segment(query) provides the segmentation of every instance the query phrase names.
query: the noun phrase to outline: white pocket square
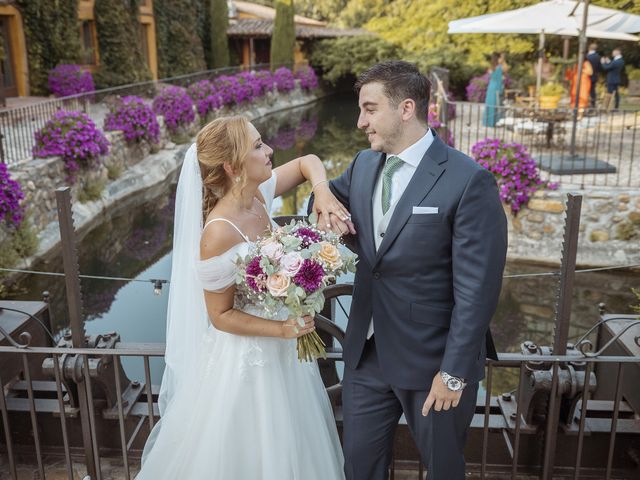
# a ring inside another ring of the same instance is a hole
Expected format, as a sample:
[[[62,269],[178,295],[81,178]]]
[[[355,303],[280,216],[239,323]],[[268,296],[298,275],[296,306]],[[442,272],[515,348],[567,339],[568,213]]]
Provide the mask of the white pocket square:
[[[439,211],[438,207],[429,207],[413,206],[413,210],[412,213],[415,214],[437,214]]]

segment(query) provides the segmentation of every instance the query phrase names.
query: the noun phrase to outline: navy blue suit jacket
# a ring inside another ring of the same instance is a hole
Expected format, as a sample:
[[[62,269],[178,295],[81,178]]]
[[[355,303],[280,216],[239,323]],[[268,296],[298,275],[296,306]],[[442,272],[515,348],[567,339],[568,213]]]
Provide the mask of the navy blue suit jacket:
[[[601,62],[601,56],[596,52],[587,55],[587,59],[592,67],[593,73],[591,77],[591,81],[597,81],[598,73],[603,70]]]
[[[473,382],[483,378],[486,353],[485,336],[498,302],[507,248],[507,220],[493,175],[470,158],[445,144],[434,132],[434,141],[422,159],[404,193],[398,201],[384,237],[377,251],[375,247],[372,205],[374,187],[386,155],[369,149],[360,152],[341,176],[329,183],[332,191],[349,210],[356,228],[355,245],[359,257],[344,347],[344,362],[350,368],[357,368],[363,353],[369,324],[373,317],[377,352],[383,377],[388,384],[405,389],[428,391],[431,379],[438,369]],[[437,214],[413,214],[413,206],[437,207]]]
[[[603,69],[607,72],[606,80],[607,84],[612,85],[619,85],[621,82],[621,77],[622,71],[624,67],[624,58],[619,58],[607,64],[602,65]]]

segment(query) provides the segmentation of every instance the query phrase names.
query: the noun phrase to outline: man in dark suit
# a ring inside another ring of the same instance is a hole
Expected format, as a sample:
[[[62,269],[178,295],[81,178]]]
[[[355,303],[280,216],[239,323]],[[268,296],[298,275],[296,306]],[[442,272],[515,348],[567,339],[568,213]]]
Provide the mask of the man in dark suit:
[[[483,378],[486,353],[485,337],[499,297],[507,246],[507,222],[493,175],[464,154],[446,145],[427,125],[430,83],[411,63],[395,61],[375,65],[361,75],[356,83],[360,112],[357,126],[366,133],[372,148],[359,152],[345,172],[329,184],[333,193],[350,210],[356,233],[354,240],[359,259],[344,346],[343,424],[346,479],[353,480],[380,480],[387,479],[395,428],[403,413],[432,480],[462,480],[465,476],[464,445],[475,407],[479,381]],[[344,231],[346,224],[332,216],[332,223]]]
[[[624,67],[624,61],[620,48],[616,48],[612,52],[613,59],[603,58],[602,69],[607,72],[606,78],[607,90],[608,94],[615,97],[615,109],[619,109],[619,92],[618,90],[622,80],[622,74]],[[611,98],[609,98],[607,104],[607,109],[610,103]]]
[[[601,58],[597,51],[597,44],[592,42],[589,46],[589,50],[587,55],[587,59],[591,65],[593,73],[591,77],[590,95],[591,103],[591,107],[595,108],[596,104],[596,100],[597,94],[596,89],[597,83],[599,76],[599,72],[602,71]]]

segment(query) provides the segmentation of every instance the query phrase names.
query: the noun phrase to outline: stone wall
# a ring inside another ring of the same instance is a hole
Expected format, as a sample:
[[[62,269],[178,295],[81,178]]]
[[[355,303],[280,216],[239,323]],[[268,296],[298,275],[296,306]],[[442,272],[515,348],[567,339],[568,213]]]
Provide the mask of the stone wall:
[[[78,172],[76,182],[72,187],[72,199],[75,228],[80,231],[88,229],[99,220],[101,213],[130,196],[163,182],[181,166],[184,155],[199,129],[198,121],[187,133],[184,144],[176,145],[169,139],[169,135],[160,116],[161,135],[159,145],[152,150],[146,143],[127,145],[122,132],[105,132],[111,144],[110,152],[103,160],[101,168],[86,172]],[[22,185],[25,193],[25,201],[40,241],[38,251],[33,258],[25,259],[23,266],[31,265],[35,259],[47,256],[60,242],[55,195],[56,189],[67,185],[64,163],[58,156],[45,159],[37,159],[11,168],[12,177]],[[220,109],[213,117],[234,114],[241,114],[253,119],[275,112],[303,105],[317,100],[320,94],[306,92],[297,88],[289,93],[270,93],[250,104]],[[103,181],[105,186],[99,199],[83,203],[77,200],[82,186],[93,181]],[[4,239],[0,230],[0,246]]]
[[[631,264],[640,264],[640,191],[629,189],[563,191],[561,187],[558,191],[538,191],[527,206],[515,217],[506,209],[509,220],[509,246],[508,255],[510,259],[556,264],[560,263],[565,216],[565,209],[568,193],[583,195],[582,201],[580,233],[578,245],[578,264],[584,266],[601,266]]]

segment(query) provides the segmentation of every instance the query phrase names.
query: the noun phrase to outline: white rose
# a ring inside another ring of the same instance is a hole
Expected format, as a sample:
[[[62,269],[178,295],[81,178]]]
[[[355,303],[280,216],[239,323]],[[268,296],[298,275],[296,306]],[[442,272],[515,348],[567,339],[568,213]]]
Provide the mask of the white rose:
[[[282,273],[283,273],[289,277],[292,277],[296,275],[300,269],[302,265],[304,260],[299,253],[295,252],[290,252],[283,256],[280,264]]]
[[[282,245],[276,242],[270,242],[262,246],[261,250],[261,254],[265,256],[271,260],[277,262],[281,259],[284,253],[284,249],[283,249]]]

